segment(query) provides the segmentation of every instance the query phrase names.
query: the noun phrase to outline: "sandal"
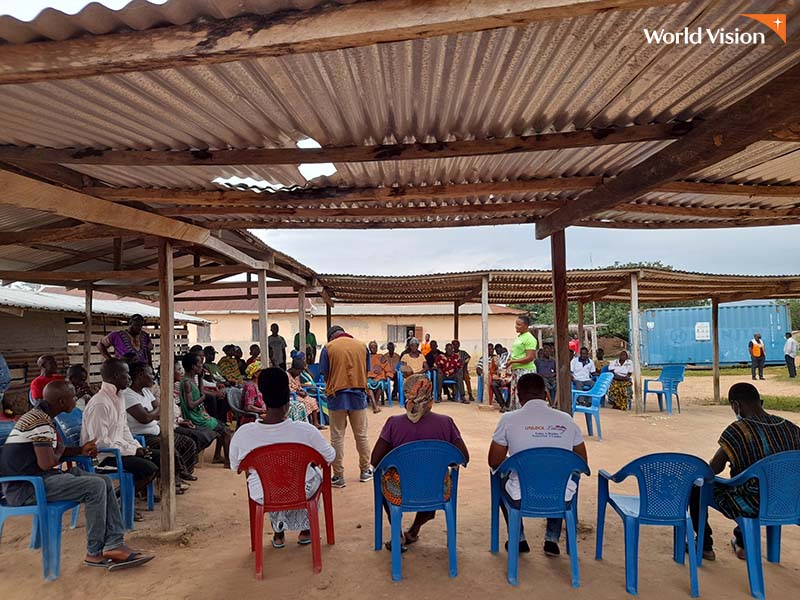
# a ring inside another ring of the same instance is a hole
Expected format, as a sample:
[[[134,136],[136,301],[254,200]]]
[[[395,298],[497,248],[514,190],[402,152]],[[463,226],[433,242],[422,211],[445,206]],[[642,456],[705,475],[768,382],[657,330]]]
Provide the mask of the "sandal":
[[[281,549],[285,547],[285,542],[276,542],[274,536],[271,542],[273,548],[277,549]]]
[[[140,512],[136,511],[134,513],[134,521],[137,522],[142,522],[145,520],[143,516]]]
[[[387,541],[383,544],[387,550],[391,551],[392,549],[391,541]],[[409,550],[408,549],[407,545],[403,544],[401,544],[401,554],[406,552]]]

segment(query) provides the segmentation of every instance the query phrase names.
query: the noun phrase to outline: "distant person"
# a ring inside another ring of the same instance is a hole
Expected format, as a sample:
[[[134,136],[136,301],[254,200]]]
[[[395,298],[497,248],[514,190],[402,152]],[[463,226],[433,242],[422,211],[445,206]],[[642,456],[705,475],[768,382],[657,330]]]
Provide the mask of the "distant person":
[[[537,340],[530,332],[530,317],[526,315],[519,315],[514,323],[517,336],[512,345],[510,357],[504,366],[511,371],[510,408],[513,410],[520,407],[516,390],[516,385],[519,378],[528,373],[536,373],[535,361],[538,344]]]
[[[593,362],[589,356],[589,349],[583,346],[580,350],[579,355],[573,358],[570,363],[570,367],[572,383],[574,389],[585,391],[591,389],[594,384],[592,377],[596,370]],[[589,399],[585,396],[580,396],[577,400],[578,404],[588,405]]]
[[[299,332],[295,334],[294,341],[294,349],[299,352],[304,352],[307,364],[313,364],[316,362],[317,344],[317,340],[314,333],[311,332],[311,324],[309,320],[305,320],[305,329],[306,335],[305,348],[300,348]]]
[[[605,360],[605,354],[603,348],[598,348],[596,351],[596,357],[595,364],[596,374],[598,374],[606,367],[611,363]]]
[[[790,378],[796,378],[796,357],[798,348],[798,344],[789,331],[785,333],[786,341],[784,347],[784,352],[788,373]]]
[[[76,395],[76,399],[83,402],[84,407],[96,392],[96,390],[92,388],[88,382],[88,374],[83,366],[79,364],[74,364],[69,367],[67,371],[67,380],[72,384],[75,389]]]
[[[610,363],[607,370],[613,374],[613,379],[608,391],[608,400],[611,407],[620,410],[627,410],[632,397],[633,391],[632,375],[633,371],[633,363],[629,358],[627,352],[623,350],[620,353],[618,358]]]
[[[489,342],[488,347],[488,354],[489,358],[488,365],[488,375],[484,371],[484,366],[486,363],[483,356],[479,359],[476,365],[476,372],[479,377],[489,376],[489,386],[490,392],[493,396],[495,401],[500,408],[501,413],[506,412],[506,402],[502,390],[504,386],[503,380],[498,377],[499,366],[499,358],[495,353],[495,345]]]
[[[431,337],[429,333],[426,333],[422,342],[420,346],[420,350],[423,355],[427,355],[431,349]]]
[[[576,356],[579,352],[580,346],[580,342],[576,334],[571,334],[571,338],[568,343],[568,347]]]
[[[240,376],[243,378],[246,373],[247,364],[243,357],[243,349],[238,345],[234,347],[234,356],[237,362]]]
[[[543,346],[538,352],[537,359],[535,360],[536,372],[543,377],[548,392],[551,405],[557,404],[556,391],[556,365],[555,361],[551,356],[549,347]]]
[[[40,374],[30,382],[30,401],[34,407],[42,400],[44,389],[49,382],[66,379],[62,375],[58,373],[59,370],[57,361],[53,355],[47,354],[39,357],[37,361],[37,365],[40,369]]]
[[[287,364],[286,350],[287,344],[284,338],[279,335],[279,325],[274,322],[271,326],[271,334],[268,338],[269,358],[269,365],[286,370]]]
[[[4,402],[4,394],[10,386],[11,380],[12,380],[10,371],[7,363],[1,353],[0,356],[0,405],[3,409],[4,414],[7,416],[12,416],[13,412],[10,407],[6,406]]]
[[[225,379],[227,384],[231,386],[240,386],[243,382],[243,377],[240,371],[238,360],[235,355],[236,353],[236,345],[230,344],[223,347],[223,351],[225,355],[218,363],[218,371]]]
[[[761,381],[765,379],[763,374],[766,356],[765,346],[760,333],[756,332],[753,338],[748,345],[749,351],[751,358],[751,369],[752,379],[756,381],[756,373],[758,370],[758,377]]]
[[[458,400],[462,389],[462,365],[460,357],[456,354],[452,342],[445,345],[445,353],[438,355],[435,361],[434,367],[437,373],[437,388],[436,393],[437,401],[442,401],[442,392],[444,388],[444,379],[451,379],[455,381],[454,389],[451,394],[449,386],[446,390],[449,401]],[[460,397],[461,403],[468,403],[467,399],[462,396]]]
[[[428,366],[428,369],[434,369],[435,363],[438,357],[444,353],[439,349],[437,340],[432,340],[430,343],[430,350],[426,353],[422,353],[421,348],[420,351],[424,356]],[[416,338],[412,338],[412,342]],[[410,344],[409,347],[410,350]]]
[[[248,367],[255,362],[258,361],[260,362],[260,358],[261,350],[259,344],[252,344],[249,349],[250,355],[246,362],[246,367]]]
[[[384,366],[387,376],[392,382],[392,396],[395,401],[398,397],[397,381],[397,369],[400,363],[401,358],[395,351],[395,344],[392,342],[388,342],[386,346],[387,352],[383,356],[384,362]]]
[[[409,376],[413,374],[426,373],[430,368],[425,356],[419,350],[420,343],[416,338],[412,338],[408,345],[406,354],[402,356],[399,364],[404,376]]]
[[[140,362],[152,365],[152,356],[153,344],[148,334],[143,330],[144,318],[139,314],[133,314],[129,320],[129,327],[124,330],[115,331],[104,337],[97,343],[96,347],[105,360],[113,357],[109,352],[109,348],[114,348],[114,357],[120,359],[131,353],[135,354],[135,359],[130,362]]]
[[[722,433],[718,441],[720,447],[709,463],[714,473],[719,475],[730,463],[730,476],[735,477],[759,460],[776,453],[800,450],[800,428],[790,421],[764,411],[758,390],[751,383],[736,383],[729,389],[728,400],[737,420],[730,424]],[[716,482],[713,489],[714,501],[719,511],[730,520],[740,516],[752,518],[759,516],[760,500],[757,481],[751,480],[740,486],[730,486]],[[714,560],[712,531],[707,522],[704,536],[703,559]],[[745,559],[743,539],[740,529],[735,527],[731,545],[738,559]],[[690,504],[695,530],[698,526],[699,491],[695,487]]]
[[[473,402],[475,401],[471,384],[471,379],[469,373],[469,363],[471,359],[471,355],[461,348],[459,340],[453,340],[452,342],[455,352],[461,360],[462,364],[462,385],[460,389],[461,399],[468,398],[469,402]],[[465,394],[465,389],[466,387],[466,397]]]

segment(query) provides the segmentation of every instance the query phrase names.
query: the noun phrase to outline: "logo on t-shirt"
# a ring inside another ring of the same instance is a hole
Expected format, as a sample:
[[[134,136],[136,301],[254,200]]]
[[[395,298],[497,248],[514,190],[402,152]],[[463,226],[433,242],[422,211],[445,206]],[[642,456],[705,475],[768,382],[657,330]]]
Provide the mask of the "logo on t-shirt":
[[[567,429],[564,425],[552,424],[550,425],[529,425],[525,427],[525,430],[531,432],[532,437],[537,438],[561,438],[566,433]]]

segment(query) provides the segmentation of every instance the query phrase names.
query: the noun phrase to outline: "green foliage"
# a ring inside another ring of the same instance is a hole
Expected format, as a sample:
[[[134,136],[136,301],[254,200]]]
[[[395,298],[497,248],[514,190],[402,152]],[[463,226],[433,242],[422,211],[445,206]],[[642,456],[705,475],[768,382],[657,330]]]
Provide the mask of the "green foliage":
[[[800,299],[790,299],[785,301],[789,308],[792,328],[796,329],[800,328]]]

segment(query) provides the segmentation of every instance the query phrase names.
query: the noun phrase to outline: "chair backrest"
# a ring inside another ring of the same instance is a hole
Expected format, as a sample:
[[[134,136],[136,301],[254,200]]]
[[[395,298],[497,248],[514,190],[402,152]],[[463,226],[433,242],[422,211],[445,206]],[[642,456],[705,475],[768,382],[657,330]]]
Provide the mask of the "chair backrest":
[[[308,370],[311,374],[314,380],[315,381],[319,381],[321,376],[320,369],[320,365],[317,363],[307,365]]]
[[[667,366],[664,366],[658,378],[659,381],[666,382],[681,382],[684,380],[685,372],[685,366],[679,365],[671,365]]]
[[[292,509],[306,502],[305,484],[307,467],[311,463],[324,466],[326,462],[318,452],[309,446],[297,443],[280,443],[257,448],[246,455],[239,467],[240,472],[250,469],[255,470],[259,477],[264,494],[264,508],[272,511]]]
[[[64,412],[55,417],[54,421],[65,446],[70,447],[76,447],[81,445],[80,442],[82,422],[82,410],[75,408],[69,413]]]
[[[515,454],[505,459],[498,469],[499,474],[511,471],[517,472],[521,493],[521,502],[520,507],[523,512],[553,512],[565,510],[565,492],[569,481],[575,475],[583,474],[590,475],[590,470],[586,462],[572,451],[559,448],[532,448]]]
[[[227,399],[229,407],[234,411],[234,413],[240,412],[244,412],[243,405],[243,390],[239,388],[231,388],[227,390]]]
[[[402,500],[402,506],[412,508],[416,505],[426,505],[437,502],[443,502],[445,494],[445,478],[450,465],[466,465],[466,459],[460,450],[448,442],[437,440],[423,440],[403,444],[390,451],[377,467],[376,477],[380,477],[388,469],[394,467],[399,474]]]
[[[703,460],[695,456],[681,453],[655,453],[638,458],[621,469],[618,474],[626,476],[632,475],[636,477],[638,482],[640,502],[639,513],[640,518],[655,522],[663,521],[668,522],[685,518],[693,485],[697,480],[701,480],[706,484],[711,484],[714,480],[714,475],[709,465]]]
[[[771,455],[753,464],[738,477],[744,480],[754,477],[758,479],[759,483],[760,509],[759,518],[763,520],[800,524],[800,451],[788,451]]]
[[[605,373],[609,372],[609,365],[604,365],[601,370],[600,373]]]
[[[602,396],[606,394],[613,380],[613,373],[608,372],[602,373],[598,376],[597,380],[591,390],[590,389],[591,393]]]
[[[0,446],[2,446],[5,442],[16,424],[16,421],[8,421],[4,420],[0,422]]]

